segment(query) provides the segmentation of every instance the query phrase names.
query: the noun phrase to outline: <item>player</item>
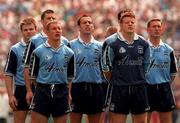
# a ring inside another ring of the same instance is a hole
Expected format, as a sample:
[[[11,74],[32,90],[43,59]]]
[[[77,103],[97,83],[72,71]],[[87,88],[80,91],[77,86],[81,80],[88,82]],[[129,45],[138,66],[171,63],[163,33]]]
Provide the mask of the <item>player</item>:
[[[42,44],[47,41],[46,29],[45,28],[46,24],[49,22],[57,19],[57,16],[53,10],[49,9],[48,9],[43,12],[42,11],[41,18],[41,22],[43,27],[41,32],[32,37],[30,42],[27,47],[24,55],[24,62],[25,66],[24,73],[24,77],[25,79],[27,92],[26,99],[28,103],[29,104],[30,104],[33,94],[31,86],[31,83],[29,79],[29,68],[30,58],[32,53],[35,48],[36,48],[41,44]],[[62,43],[66,44],[64,45],[69,45],[69,41],[64,37],[62,35],[61,40],[62,38]]]
[[[68,101],[68,81],[71,81],[74,75],[74,54],[72,50],[63,43],[61,38],[62,32],[62,27],[59,21],[51,21],[46,25],[45,30],[48,37],[48,41],[44,43],[34,50],[32,55],[31,62],[32,64],[30,72],[30,76],[32,80],[37,85],[33,99],[31,103],[30,108],[32,111],[32,115],[33,123],[47,123],[50,115],[53,117],[54,123],[66,123],[67,119],[67,115],[70,111],[70,107]]]
[[[23,19],[20,23],[20,28],[22,35],[22,40],[16,44],[11,47],[10,49],[6,63],[5,70],[4,69],[6,77],[5,78],[7,90],[9,98],[9,104],[13,111],[14,121],[14,123],[25,123],[26,116],[29,109],[29,105],[26,102],[26,90],[25,83],[24,79],[23,74],[24,65],[22,61],[23,59],[23,54],[25,50],[27,43],[28,45],[29,40],[32,36],[36,34],[37,30],[36,31],[37,28],[36,23],[34,19],[30,17]]]
[[[151,59],[151,63],[149,68],[149,72],[146,75],[147,80],[149,84],[148,87],[148,94],[150,107],[150,111],[148,121],[148,123],[150,123],[150,118],[151,114],[153,111],[157,111],[159,115],[160,121],[160,123],[172,123],[172,112],[175,107],[174,96],[173,92],[172,94],[171,84],[174,79],[177,72],[176,61],[174,53],[174,51],[169,45],[165,43],[161,40],[162,30],[162,23],[160,19],[158,18],[152,18],[147,24],[147,30],[149,37],[149,42],[151,49],[152,54]]]
[[[102,48],[101,43],[94,39],[94,38],[92,34],[94,29],[94,27],[92,19],[89,15],[85,14],[81,15],[83,16],[80,16],[77,22],[79,29],[79,34],[78,38],[71,41],[71,47],[75,54],[76,62],[76,74],[74,79],[72,82],[71,94],[72,98],[72,113],[70,114],[71,122],[72,123],[81,123],[82,117],[83,114],[87,114],[89,123],[99,123],[100,118],[103,106],[103,100],[102,79],[102,74],[100,65],[101,63],[101,56]]]
[[[135,33],[136,18],[134,14],[131,9],[131,11],[125,12],[118,18],[118,22],[121,30],[106,39],[103,45],[103,64],[105,64],[103,68],[104,72],[111,74],[111,78],[109,78],[113,86],[111,103],[109,109],[112,113],[112,117],[113,123],[125,123],[126,121],[127,114],[131,113],[133,123],[147,123],[147,113],[146,113],[149,109],[146,87],[145,72],[147,72],[147,68],[150,61],[149,56],[150,58],[150,49],[148,43],[140,36]]]

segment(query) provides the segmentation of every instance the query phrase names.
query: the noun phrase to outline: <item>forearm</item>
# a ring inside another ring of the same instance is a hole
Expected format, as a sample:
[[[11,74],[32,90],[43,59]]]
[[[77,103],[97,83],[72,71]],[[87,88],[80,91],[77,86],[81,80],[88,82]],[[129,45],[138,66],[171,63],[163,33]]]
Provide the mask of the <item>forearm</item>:
[[[171,76],[171,82],[173,82],[176,76]]]
[[[5,76],[5,82],[7,90],[8,96],[11,97],[14,95],[13,92],[13,77],[9,76]]]
[[[71,94],[72,82],[71,81],[67,83],[69,84],[67,85],[68,87],[68,93]]]
[[[24,68],[24,76],[26,88],[27,92],[32,92],[30,79],[29,78],[29,68]]]

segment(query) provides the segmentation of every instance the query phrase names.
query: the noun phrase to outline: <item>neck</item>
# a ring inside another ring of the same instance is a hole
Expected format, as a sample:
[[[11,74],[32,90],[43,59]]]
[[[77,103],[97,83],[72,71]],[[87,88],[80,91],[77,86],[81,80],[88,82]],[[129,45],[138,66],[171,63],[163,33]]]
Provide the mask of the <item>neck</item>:
[[[23,40],[27,45],[29,41],[29,38],[23,38]]]
[[[91,41],[92,35],[90,34],[84,34],[80,33],[80,37],[85,43],[89,43]]]
[[[47,35],[45,27],[44,29],[43,27],[42,31]]]
[[[130,33],[122,32],[121,33],[125,39],[128,43],[132,43],[134,40],[134,33]]]
[[[149,37],[150,41],[153,45],[154,46],[156,47],[159,46],[160,42],[160,37],[150,37],[150,39]]]
[[[50,40],[49,38],[48,42],[51,47],[55,49],[59,48],[60,42],[60,40]]]

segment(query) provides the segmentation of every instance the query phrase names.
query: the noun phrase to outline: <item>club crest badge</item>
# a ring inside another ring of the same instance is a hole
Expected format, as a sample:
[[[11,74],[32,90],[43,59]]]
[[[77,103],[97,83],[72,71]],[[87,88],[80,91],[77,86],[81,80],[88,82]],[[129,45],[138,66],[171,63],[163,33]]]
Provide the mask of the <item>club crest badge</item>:
[[[45,57],[45,60],[50,60],[52,58],[48,53]]]
[[[144,53],[144,49],[143,46],[138,46],[138,52],[139,54],[143,54]]]
[[[121,52],[121,54],[126,52],[126,49],[124,47],[120,47],[119,52],[120,54]]]
[[[82,51],[79,49],[77,49],[76,52],[77,56],[79,53],[80,55]]]

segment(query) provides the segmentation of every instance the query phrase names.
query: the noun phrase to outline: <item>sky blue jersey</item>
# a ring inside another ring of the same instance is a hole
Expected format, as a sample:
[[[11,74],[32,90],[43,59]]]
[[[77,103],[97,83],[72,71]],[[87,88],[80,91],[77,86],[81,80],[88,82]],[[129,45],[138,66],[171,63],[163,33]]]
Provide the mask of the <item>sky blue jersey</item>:
[[[103,61],[102,59],[103,67],[103,71],[111,71],[112,73],[112,81],[114,85],[130,85],[141,84],[146,83],[145,74],[147,72],[148,66],[150,62],[150,48],[148,43],[144,39],[144,38],[136,34],[135,34],[133,43],[129,44],[128,43],[124,38],[120,32],[118,32],[105,39],[105,41],[103,44],[103,49],[102,47],[103,53]]]
[[[80,36],[79,38],[72,40],[70,44],[71,49],[73,50],[75,55],[76,61],[76,72],[75,77],[73,81],[73,83],[78,83],[82,82],[91,83],[102,83],[102,76],[101,65],[101,61],[102,45],[96,40],[92,37],[90,43],[86,44],[80,39]]]
[[[24,86],[25,84],[23,73],[24,67],[24,65],[22,61],[23,60],[23,56],[26,46],[25,42],[21,41],[22,42],[19,42],[11,47],[9,52],[8,55],[4,71],[6,73],[4,74],[10,76],[14,77],[15,86],[16,85],[20,85]]]
[[[42,44],[37,48],[33,51],[31,59],[30,72],[30,78],[32,79],[36,79],[37,84],[38,83],[45,84],[66,84],[68,81],[68,79],[72,79],[74,76],[74,64],[75,66],[74,59],[74,54],[72,50],[64,44],[62,42],[59,47],[60,48],[54,49],[48,44],[48,42],[46,42]]]
[[[25,67],[29,67],[30,59],[32,53],[34,49],[35,49],[40,45],[46,42],[47,40],[47,36],[43,33],[41,32],[37,34],[31,38],[29,44],[28,44],[26,49],[24,55],[23,61],[25,65]],[[68,39],[62,36],[61,37],[62,44],[63,42],[65,45],[69,46],[69,42]]]
[[[167,44],[161,41],[159,46],[155,48],[150,42],[149,42],[151,49],[151,64],[150,62],[148,73],[146,75],[147,82],[150,84],[159,84],[172,81],[171,80],[171,76],[174,76],[177,72],[176,60],[173,49]]]

